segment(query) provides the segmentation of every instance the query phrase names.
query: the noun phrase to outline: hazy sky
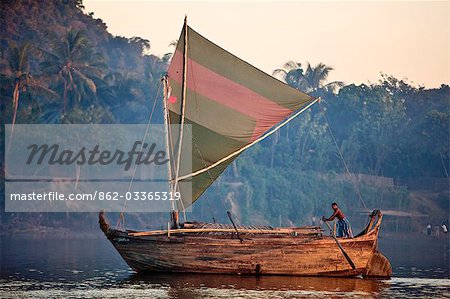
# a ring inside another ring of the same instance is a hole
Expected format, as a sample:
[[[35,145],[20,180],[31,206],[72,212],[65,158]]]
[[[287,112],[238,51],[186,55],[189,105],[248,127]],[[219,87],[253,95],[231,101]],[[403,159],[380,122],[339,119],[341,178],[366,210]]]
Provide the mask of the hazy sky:
[[[103,19],[112,34],[129,37],[138,36],[150,40],[152,54],[160,55],[172,51],[168,46],[171,41],[179,37],[184,17],[187,13],[189,25],[198,32],[215,43],[257,67],[269,73],[289,60],[314,64],[322,62],[335,68],[329,80],[341,80],[347,83],[361,83],[376,82],[380,77],[380,72],[391,74],[399,78],[407,78],[415,84],[436,87],[443,83],[449,84],[449,55],[449,22],[450,6],[448,1],[434,2],[407,2],[403,1],[391,2],[312,2],[294,1],[288,2],[262,1],[230,1],[226,2],[210,1],[195,2],[155,1],[122,1],[84,0],[85,12],[94,12],[94,17]]]

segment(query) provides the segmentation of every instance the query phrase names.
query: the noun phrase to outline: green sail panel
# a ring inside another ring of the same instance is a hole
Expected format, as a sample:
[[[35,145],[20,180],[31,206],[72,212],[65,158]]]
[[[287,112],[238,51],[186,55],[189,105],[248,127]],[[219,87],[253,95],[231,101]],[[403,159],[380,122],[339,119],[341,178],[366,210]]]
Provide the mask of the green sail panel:
[[[181,159],[192,159],[192,169],[180,169],[179,178],[211,165],[244,147],[257,139],[275,125],[312,101],[313,97],[291,87],[254,67],[206,39],[186,25],[188,42],[186,80],[187,89],[185,103],[185,123],[190,125],[192,140],[192,148],[189,152],[189,157],[183,154],[183,144]],[[185,35],[183,29],[168,71],[168,83],[170,91],[168,95],[169,120],[170,124],[180,124],[182,94]],[[187,179],[192,183],[191,193],[193,203],[213,183],[233,160],[236,156],[205,172]],[[171,139],[169,144],[173,151],[171,162],[176,163],[179,136],[179,132],[170,131]],[[180,190],[182,194],[187,194],[187,184],[180,184]],[[186,201],[185,207],[191,203]]]

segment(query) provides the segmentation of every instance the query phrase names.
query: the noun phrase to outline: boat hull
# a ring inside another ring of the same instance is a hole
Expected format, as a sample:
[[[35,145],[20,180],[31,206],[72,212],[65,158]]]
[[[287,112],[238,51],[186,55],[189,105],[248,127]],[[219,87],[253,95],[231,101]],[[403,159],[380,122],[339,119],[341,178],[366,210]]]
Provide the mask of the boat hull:
[[[130,236],[129,233],[108,228],[105,233],[108,238],[129,266],[137,272],[172,272],[271,275],[335,276],[355,276],[369,273],[370,262],[377,251],[377,245],[378,229],[353,239],[342,238],[338,239],[342,247],[354,263],[356,269],[353,269],[334,240],[330,236],[259,235],[243,236],[242,242],[232,234],[194,234],[143,236]]]

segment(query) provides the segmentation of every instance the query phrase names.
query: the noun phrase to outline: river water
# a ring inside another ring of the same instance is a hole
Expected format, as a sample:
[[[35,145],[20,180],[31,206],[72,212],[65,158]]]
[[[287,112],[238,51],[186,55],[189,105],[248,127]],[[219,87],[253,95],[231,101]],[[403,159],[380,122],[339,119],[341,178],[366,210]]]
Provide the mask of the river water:
[[[182,274],[138,275],[131,271],[108,241],[104,238],[76,239],[34,239],[3,237],[1,243],[0,298],[232,298],[412,298],[450,298],[449,253],[449,239],[418,235],[400,239],[380,239],[380,249],[390,260],[393,266],[394,277],[388,280],[353,278],[289,277],[275,276],[264,276],[260,277],[248,276]]]

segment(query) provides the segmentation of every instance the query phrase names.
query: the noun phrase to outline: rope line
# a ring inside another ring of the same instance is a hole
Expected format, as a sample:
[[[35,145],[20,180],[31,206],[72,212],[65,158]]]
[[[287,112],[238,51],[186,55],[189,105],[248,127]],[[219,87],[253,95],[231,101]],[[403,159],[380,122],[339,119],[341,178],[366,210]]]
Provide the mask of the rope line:
[[[151,121],[154,113],[158,97],[160,92],[161,86],[161,81],[158,85],[157,93],[156,93],[153,104],[152,109],[150,113],[145,132],[141,143],[140,150],[142,153],[143,146],[149,130]],[[124,202],[120,216],[116,225],[116,228],[119,229],[120,225],[121,222],[123,230],[125,228],[125,224],[124,213],[126,207],[127,201],[124,201]],[[128,192],[130,192],[132,185],[134,181],[137,170],[137,164],[135,164],[132,177],[129,184],[128,188]]]
[[[344,166],[347,175],[354,187],[356,193],[358,197],[365,209],[367,209],[367,207],[361,194],[358,186],[351,176],[348,165],[338,144],[335,136],[332,130],[329,122],[324,108],[323,108],[321,103],[319,101],[319,106],[323,114],[323,116],[326,122],[327,127],[331,135],[333,141],[337,149],[339,155]]]

